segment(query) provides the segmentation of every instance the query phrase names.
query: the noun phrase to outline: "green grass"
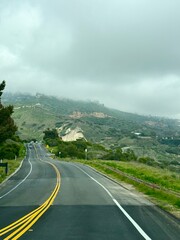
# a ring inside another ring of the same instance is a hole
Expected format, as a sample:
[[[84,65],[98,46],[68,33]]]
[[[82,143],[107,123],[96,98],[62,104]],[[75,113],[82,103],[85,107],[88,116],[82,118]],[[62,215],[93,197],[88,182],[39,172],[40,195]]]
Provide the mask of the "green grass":
[[[150,183],[156,184],[163,188],[167,188],[167,189],[179,192],[180,190],[180,174],[176,173],[174,173],[166,169],[163,169],[152,167],[142,164],[131,162],[121,162],[103,161],[102,164],[108,166],[113,167],[130,175]]]
[[[22,160],[25,157],[26,151],[25,147],[22,143],[21,146],[19,153],[19,157],[15,159],[11,160],[7,160],[5,159],[1,162],[6,163],[8,163],[8,172],[6,176],[5,169],[4,167],[0,167],[0,183],[1,183],[9,176],[13,173],[15,172],[15,171],[19,166]]]
[[[6,163],[7,161],[8,165],[8,173],[6,176],[5,169],[4,167],[0,167],[0,183],[1,183],[16,170],[19,166],[22,160],[22,158],[18,158],[15,160],[3,160],[3,163]]]
[[[141,164],[130,162],[103,161],[93,160],[95,161],[89,161],[79,160],[77,161],[92,167],[114,179],[120,182],[125,182],[134,186],[138,191],[143,193],[149,197],[155,204],[179,217],[180,211],[180,196],[179,198],[180,192],[180,175],[167,170],[163,170],[158,168],[148,166]],[[137,183],[139,182],[134,181],[126,176],[124,176],[107,167],[112,167],[125,173],[129,175],[137,178],[152,184],[156,184],[161,187],[160,189],[152,188],[142,183]],[[171,190],[176,191],[171,193]]]

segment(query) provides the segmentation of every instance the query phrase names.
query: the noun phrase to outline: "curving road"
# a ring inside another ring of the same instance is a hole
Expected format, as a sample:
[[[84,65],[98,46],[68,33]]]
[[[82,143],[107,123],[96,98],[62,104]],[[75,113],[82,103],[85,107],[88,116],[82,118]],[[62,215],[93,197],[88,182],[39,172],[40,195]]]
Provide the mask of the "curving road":
[[[5,239],[44,240],[48,239],[56,240],[83,239],[104,240],[108,239],[113,240],[117,239],[128,240],[154,239],[161,240],[174,240],[179,239],[180,233],[179,221],[157,208],[139,194],[132,192],[113,182],[84,165],[70,163],[54,160],[48,157],[46,152],[40,144],[29,145],[28,154],[19,171],[7,181],[0,185],[0,239]]]

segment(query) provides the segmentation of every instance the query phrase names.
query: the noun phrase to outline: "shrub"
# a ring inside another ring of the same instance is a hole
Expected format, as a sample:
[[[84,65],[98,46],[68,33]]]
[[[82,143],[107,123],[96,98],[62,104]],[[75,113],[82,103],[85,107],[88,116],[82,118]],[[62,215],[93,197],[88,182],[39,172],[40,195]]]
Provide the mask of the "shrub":
[[[7,144],[9,143],[4,143],[0,148],[0,159],[14,159],[14,158],[19,156],[20,146],[20,145],[15,143]]]

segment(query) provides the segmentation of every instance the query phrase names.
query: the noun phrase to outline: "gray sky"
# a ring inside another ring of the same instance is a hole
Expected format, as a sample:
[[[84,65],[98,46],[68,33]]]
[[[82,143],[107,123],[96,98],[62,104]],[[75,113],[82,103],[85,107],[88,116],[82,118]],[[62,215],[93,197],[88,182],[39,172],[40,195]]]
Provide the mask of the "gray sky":
[[[174,117],[180,117],[180,0],[50,0],[0,0],[0,81],[5,80],[7,84],[6,91],[19,92],[41,93],[74,99],[87,100],[97,100],[107,106],[129,112]]]

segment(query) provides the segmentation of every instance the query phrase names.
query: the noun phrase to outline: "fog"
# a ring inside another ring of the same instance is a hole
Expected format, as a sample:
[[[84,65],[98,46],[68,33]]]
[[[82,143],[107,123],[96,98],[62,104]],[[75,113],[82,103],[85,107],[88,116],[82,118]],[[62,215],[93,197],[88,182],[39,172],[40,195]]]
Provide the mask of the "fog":
[[[18,0],[14,1],[0,0],[0,65],[1,81],[6,80],[6,91],[15,92],[27,92],[35,94],[36,92],[68,98],[82,100],[96,100],[110,107],[129,112],[180,118],[180,44],[180,0],[67,0],[55,0],[51,1],[41,0]]]

